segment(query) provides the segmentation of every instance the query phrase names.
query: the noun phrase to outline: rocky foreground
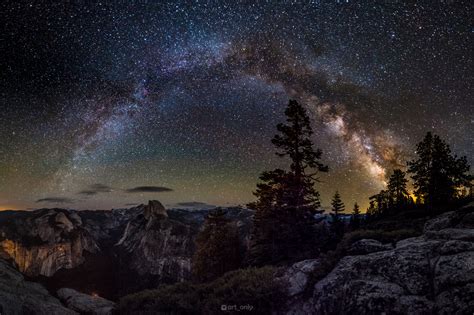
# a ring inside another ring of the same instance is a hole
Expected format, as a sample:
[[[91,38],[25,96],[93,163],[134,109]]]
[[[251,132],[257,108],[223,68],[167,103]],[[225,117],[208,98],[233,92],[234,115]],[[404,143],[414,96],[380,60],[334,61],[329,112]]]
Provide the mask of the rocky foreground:
[[[96,290],[105,287],[89,288],[83,283],[118,280],[109,284],[113,287],[122,285],[134,291],[189,279],[191,257],[194,250],[194,239],[202,224],[206,212],[166,211],[159,202],[151,202],[147,205],[125,210],[103,211],[72,211],[61,209],[44,209],[31,212],[14,212],[0,213],[0,314],[110,314],[119,307],[115,303],[101,297],[104,293]],[[394,244],[383,244],[375,240],[365,239],[355,242],[330,272],[318,281],[313,280],[313,273],[321,267],[320,259],[305,260],[288,267],[276,279],[285,289],[285,306],[278,313],[296,314],[474,314],[474,203],[455,211],[448,212],[427,221],[422,236],[402,240]],[[229,216],[237,222],[241,230],[243,249],[246,244],[251,213],[243,209],[229,210]],[[61,285],[48,282],[56,278],[64,279]],[[40,281],[48,286],[49,291],[41,285],[30,280]],[[96,273],[96,278],[87,277]],[[75,276],[83,281],[74,281]],[[110,272],[110,279],[105,275]]]
[[[25,314],[57,315],[68,314],[77,314],[77,313],[63,306],[59,300],[51,295],[43,286],[37,283],[26,281],[22,274],[5,261],[0,259],[0,314],[18,315]]]
[[[289,301],[287,314],[467,314],[474,314],[474,203],[459,210],[446,213],[427,222],[422,236],[402,240],[393,245],[380,243],[374,240],[361,240],[353,244],[349,252],[326,277],[315,283],[310,283],[310,275],[320,265],[318,259],[299,262],[288,269],[284,277],[288,284]]]

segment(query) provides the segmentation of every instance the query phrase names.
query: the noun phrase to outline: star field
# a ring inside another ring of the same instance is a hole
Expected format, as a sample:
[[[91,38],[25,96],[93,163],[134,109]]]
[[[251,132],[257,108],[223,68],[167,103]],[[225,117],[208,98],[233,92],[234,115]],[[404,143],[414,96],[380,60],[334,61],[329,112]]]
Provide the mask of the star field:
[[[305,105],[313,121],[314,141],[323,151],[323,161],[330,166],[330,172],[321,176],[322,204],[326,206],[337,188],[347,206],[357,201],[365,207],[368,197],[384,187],[387,176],[393,168],[403,168],[414,153],[415,145],[427,131],[433,131],[447,140],[458,155],[466,155],[472,166],[474,133],[473,98],[473,6],[468,2],[452,1],[405,3],[401,1],[382,1],[370,4],[357,1],[247,2],[227,1],[196,1],[157,3],[149,1],[108,1],[95,3],[72,1],[56,4],[37,2],[3,2],[1,12],[4,25],[0,112],[0,209],[22,209],[57,206],[84,209],[119,208],[157,198],[170,207],[244,204],[254,199],[252,195],[260,171],[287,164],[276,156],[270,141],[290,97]]]

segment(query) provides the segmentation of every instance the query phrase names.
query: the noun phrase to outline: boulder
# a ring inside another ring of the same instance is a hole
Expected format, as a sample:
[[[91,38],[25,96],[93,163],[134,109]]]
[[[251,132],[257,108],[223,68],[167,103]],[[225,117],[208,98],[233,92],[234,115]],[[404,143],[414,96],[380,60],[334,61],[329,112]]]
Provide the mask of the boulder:
[[[103,298],[96,295],[88,295],[69,288],[63,288],[58,290],[57,294],[60,300],[70,309],[78,312],[82,314],[105,315],[111,314],[115,306],[115,303]]]
[[[289,267],[282,276],[277,279],[277,281],[284,284],[283,286],[287,288],[287,293],[289,297],[291,297],[301,293],[304,291],[307,285],[310,278],[311,273],[319,266],[319,259],[310,259],[298,262]]]
[[[376,240],[368,239],[363,239],[354,243],[348,251],[349,256],[350,255],[363,255],[375,252],[383,251],[392,249],[394,247],[389,244],[384,245],[380,242]]]
[[[26,281],[21,273],[5,261],[0,259],[0,314],[17,315],[27,314],[50,315],[72,315],[77,313],[63,306],[58,299],[50,295],[48,291],[44,287],[37,283]]]

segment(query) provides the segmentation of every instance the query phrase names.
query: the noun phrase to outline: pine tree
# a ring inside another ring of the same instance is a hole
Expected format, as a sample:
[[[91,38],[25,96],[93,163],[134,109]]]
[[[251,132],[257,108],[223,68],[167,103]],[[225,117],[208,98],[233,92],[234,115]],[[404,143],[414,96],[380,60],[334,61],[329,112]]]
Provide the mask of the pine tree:
[[[356,203],[355,202],[354,207],[352,213],[350,224],[351,228],[354,229],[358,229],[360,226],[360,209],[358,204]]]
[[[332,227],[335,234],[339,239],[342,235],[344,230],[344,221],[343,223],[340,217],[342,213],[345,209],[344,203],[342,202],[341,197],[338,191],[337,190],[331,202],[332,208],[332,214],[331,212],[332,220]]]
[[[376,218],[376,209],[375,202],[373,199],[369,201],[369,206],[366,211],[366,221],[369,222]]]
[[[450,201],[457,197],[457,189],[461,187],[469,184],[473,177],[468,174],[470,167],[465,156],[459,158],[455,155],[452,155],[449,145],[438,136],[428,132],[424,138],[417,146],[417,152],[418,158],[408,162],[408,171],[412,174],[415,190],[415,195],[427,205],[432,206],[445,203]]]
[[[192,259],[192,272],[195,279],[201,282],[206,282],[214,280],[228,271],[236,269],[240,267],[241,260],[240,253],[240,244],[236,227],[226,216],[225,212],[219,208],[210,212],[206,218],[203,229],[198,235],[196,239],[196,250]]]
[[[310,124],[310,120],[304,108],[294,100],[290,100],[289,104],[285,111],[286,123],[281,123],[277,125],[278,134],[271,140],[277,149],[276,154],[280,157],[288,158],[290,163],[289,170],[276,169],[272,171],[263,172],[260,177],[261,183],[257,184],[257,189],[254,193],[258,200],[248,205],[248,207],[255,210],[254,222],[247,262],[252,265],[261,265],[291,259],[296,259],[316,250],[316,241],[314,237],[314,215],[321,212],[320,207],[320,198],[315,186],[319,172],[327,172],[328,168],[319,161],[322,154],[321,150],[315,149],[311,137],[313,133]]]
[[[340,215],[345,209],[345,207],[343,203],[340,195],[338,191],[336,191],[335,195],[333,196],[332,203],[331,201],[333,215],[337,218],[336,219],[337,221]]]
[[[392,205],[396,208],[400,208],[402,206],[406,205],[408,200],[409,196],[406,186],[408,181],[405,177],[405,173],[399,169],[395,169],[390,177],[388,185],[388,190],[390,197]]]

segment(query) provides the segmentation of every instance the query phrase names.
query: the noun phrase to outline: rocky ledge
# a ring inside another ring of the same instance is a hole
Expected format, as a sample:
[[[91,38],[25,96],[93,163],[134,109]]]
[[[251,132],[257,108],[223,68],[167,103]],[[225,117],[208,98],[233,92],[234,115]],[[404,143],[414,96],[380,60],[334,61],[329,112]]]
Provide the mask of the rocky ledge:
[[[470,314],[474,314],[474,203],[456,211],[446,213],[427,222],[422,236],[399,241],[395,246],[382,244],[374,240],[363,240],[353,244],[349,251],[350,255],[341,259],[336,266],[325,278],[309,286],[311,272],[320,265],[317,259],[300,262],[287,269],[283,277],[288,283],[287,287],[290,298],[287,314]]]
[[[26,281],[21,273],[5,261],[0,258],[0,314],[17,315],[28,314],[51,315],[60,315],[77,314],[77,313],[63,306],[59,300],[50,295],[48,291],[44,287],[37,283]]]

